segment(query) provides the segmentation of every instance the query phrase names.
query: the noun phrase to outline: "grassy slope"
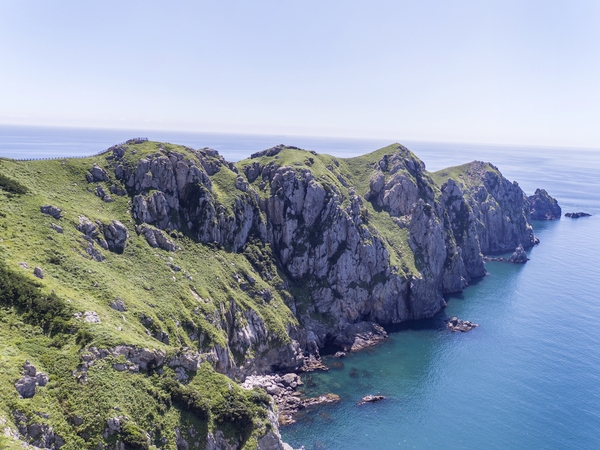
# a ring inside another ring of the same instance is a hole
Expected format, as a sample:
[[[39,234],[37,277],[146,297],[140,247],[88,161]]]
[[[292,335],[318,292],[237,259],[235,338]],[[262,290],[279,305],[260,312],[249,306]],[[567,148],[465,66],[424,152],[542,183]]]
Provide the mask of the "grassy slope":
[[[286,325],[296,321],[276,291],[269,305],[251,298],[239,289],[232,276],[232,272],[252,274],[254,269],[244,256],[206,247],[182,236],[175,240],[182,250],[172,253],[149,247],[144,238],[136,234],[129,210],[129,197],[112,196],[115,201],[107,204],[91,192],[96,186],[85,181],[85,174],[94,161],[107,168],[105,157],[99,156],[94,158],[20,162],[0,159],[0,172],[26,186],[30,192],[24,195],[10,194],[0,189],[0,257],[11,269],[27,273],[31,280],[34,266],[42,267],[45,273],[41,290],[47,294],[53,290],[60,297],[67,300],[75,311],[96,311],[102,320],[101,324],[77,325],[89,330],[92,337],[91,345],[102,347],[126,344],[165,350],[172,353],[181,347],[199,348],[188,336],[192,327],[184,328],[183,324],[192,324],[209,338],[203,345],[226,342],[227,335],[214,324],[233,300],[244,308],[252,308],[264,319],[269,329],[283,341],[287,340]],[[115,372],[108,361],[97,364],[90,372],[90,380],[86,386],[76,385],[70,373],[78,364],[80,347],[73,336],[62,337],[58,344],[55,337],[44,336],[39,328],[22,322],[20,316],[10,309],[2,308],[0,312],[0,415],[11,421],[11,409],[48,412],[54,429],[71,443],[67,448],[82,448],[83,442],[75,433],[97,436],[109,416],[127,415],[142,427],[162,427],[172,443],[174,424],[192,420],[192,416],[173,408],[161,412],[150,394],[152,383],[149,377]],[[91,260],[84,250],[87,244],[76,229],[79,214],[106,223],[117,219],[127,226],[130,238],[122,256],[100,249],[106,258],[102,263]],[[20,400],[14,386],[25,358],[51,375],[51,383],[30,400]],[[153,318],[156,325],[170,334],[170,346],[150,337],[140,320],[142,314]],[[63,209],[63,217],[59,220],[40,213],[40,205],[51,204]],[[218,386],[229,386],[228,379],[211,370],[204,370],[205,379]],[[76,431],[66,420],[79,410],[86,420],[85,424]],[[136,159],[157,149],[155,142],[137,145]],[[214,389],[196,377],[193,382],[203,395],[214,396]],[[118,296],[125,302],[128,311],[121,313],[108,306]],[[49,227],[53,222],[62,226],[65,233],[58,233]],[[255,275],[258,290],[269,286]],[[29,269],[19,268],[19,262],[27,262]],[[113,180],[101,184],[108,190]],[[173,271],[171,265],[178,265],[182,271]],[[184,153],[184,147],[171,146]]]

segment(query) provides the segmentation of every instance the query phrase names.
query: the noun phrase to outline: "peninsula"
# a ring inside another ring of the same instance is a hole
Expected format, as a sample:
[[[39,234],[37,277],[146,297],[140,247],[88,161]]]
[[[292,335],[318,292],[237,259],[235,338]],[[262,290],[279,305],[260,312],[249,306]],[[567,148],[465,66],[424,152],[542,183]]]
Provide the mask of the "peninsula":
[[[22,448],[21,443],[52,449],[280,449],[291,448],[281,441],[273,393],[243,381],[250,376],[272,374],[287,387],[298,384],[297,377],[283,375],[319,367],[322,347],[336,347],[341,351],[355,351],[385,339],[384,325],[431,317],[445,307],[444,294],[461,291],[472,279],[486,275],[484,255],[528,249],[537,243],[530,216],[535,203],[535,218],[556,220],[561,214],[558,204],[542,189],[529,199],[516,182],[508,181],[494,165],[477,161],[431,173],[409,149],[397,143],[363,156],[345,159],[282,145],[257,153],[237,163],[227,162],[218,152],[138,139],[120,144],[95,157],[32,161],[0,160],[0,447]]]

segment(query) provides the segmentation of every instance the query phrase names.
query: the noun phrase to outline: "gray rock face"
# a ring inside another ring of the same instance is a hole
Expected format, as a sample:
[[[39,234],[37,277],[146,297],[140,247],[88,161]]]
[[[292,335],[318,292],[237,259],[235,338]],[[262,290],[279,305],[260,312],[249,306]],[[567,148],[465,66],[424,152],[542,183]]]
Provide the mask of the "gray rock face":
[[[231,170],[236,168],[216,153],[205,150],[194,151],[194,159],[175,152],[159,156],[154,155],[141,160],[135,168],[120,164],[116,166],[115,173],[116,177],[125,182],[126,186],[135,192],[133,200],[133,217],[140,222],[153,225],[159,229],[188,229],[200,242],[213,243],[238,251],[246,242],[252,229],[263,237],[267,233],[261,220],[257,194],[243,191],[248,188],[243,180],[238,183],[241,191],[233,207],[233,213],[228,213],[225,208],[215,202],[211,191],[212,183],[209,176],[223,170]],[[155,190],[150,195],[149,190]]]
[[[381,326],[374,323],[364,322],[361,322],[349,325],[342,330],[342,333],[337,336],[334,343],[346,351],[358,351],[377,344],[387,338],[387,334]]]
[[[530,205],[531,219],[536,220],[556,220],[561,218],[562,211],[556,199],[552,198],[544,189],[537,188],[534,195],[528,197],[529,205]]]
[[[55,433],[52,427],[47,424],[36,422],[34,418],[30,418],[25,414],[17,410],[13,414],[14,420],[21,436],[26,442],[35,448],[40,448],[56,450],[65,445],[64,439],[59,435]]]
[[[98,185],[95,190],[95,194],[99,197],[105,202],[112,202],[113,200],[103,187],[100,185]]]
[[[84,238],[88,241],[89,244],[86,250],[94,260],[102,261],[104,258],[100,252],[96,250],[94,245],[97,244],[104,249],[117,253],[123,253],[128,236],[127,229],[121,222],[114,220],[109,225],[105,225],[99,221],[93,222],[84,216],[79,216],[79,224],[76,226],[77,230],[84,234]],[[102,231],[102,236],[99,235]]]
[[[16,390],[17,390],[22,398],[31,398],[35,395],[36,391],[37,381],[35,377],[27,376],[22,376],[15,385]]]
[[[49,215],[58,220],[62,217],[62,210],[59,208],[55,206],[49,205],[45,205],[40,207],[41,213]]]
[[[103,233],[105,238],[108,245],[108,250],[121,254],[124,250],[126,246],[126,241],[129,236],[126,228],[120,221],[113,220],[111,224],[104,227]]]
[[[127,195],[127,191],[121,187],[114,184],[110,186],[110,193],[119,196],[123,196]]]
[[[111,302],[109,306],[113,309],[120,312],[124,312],[127,310],[125,304],[121,298],[117,298],[117,299],[112,302]]]
[[[480,224],[477,228],[481,249],[484,254],[511,250],[520,245],[527,249],[535,245],[535,239],[530,221],[529,203],[525,195],[516,182],[510,182],[501,175],[496,167],[479,161],[470,163],[467,173],[466,188],[469,192],[468,202],[472,209],[474,215]]]

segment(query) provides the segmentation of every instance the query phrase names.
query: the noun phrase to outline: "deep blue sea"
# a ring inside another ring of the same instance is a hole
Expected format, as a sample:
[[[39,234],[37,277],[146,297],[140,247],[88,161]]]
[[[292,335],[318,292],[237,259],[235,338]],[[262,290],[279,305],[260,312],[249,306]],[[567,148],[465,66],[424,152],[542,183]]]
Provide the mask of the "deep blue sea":
[[[343,358],[344,368],[305,376],[307,395],[334,391],[343,398],[339,404],[308,410],[294,425],[282,429],[283,439],[294,446],[308,449],[591,449],[600,448],[600,150],[413,142],[397,139],[416,153],[431,171],[477,159],[494,163],[509,180],[516,180],[528,195],[541,186],[558,200],[564,211],[586,211],[593,217],[533,223],[541,244],[529,251],[530,261],[523,265],[487,262],[489,275],[473,283],[463,293],[448,297],[448,306],[436,319],[454,315],[480,324],[470,333],[456,334],[439,327],[440,320],[422,321],[412,328],[394,332],[383,345]],[[253,152],[281,143],[341,156],[359,155],[389,144],[391,140],[362,140],[306,137],[48,128],[0,126],[0,156],[20,158],[89,155],[134,136],[219,150],[229,160],[240,160]],[[356,406],[362,395],[379,393],[388,397],[380,403]]]

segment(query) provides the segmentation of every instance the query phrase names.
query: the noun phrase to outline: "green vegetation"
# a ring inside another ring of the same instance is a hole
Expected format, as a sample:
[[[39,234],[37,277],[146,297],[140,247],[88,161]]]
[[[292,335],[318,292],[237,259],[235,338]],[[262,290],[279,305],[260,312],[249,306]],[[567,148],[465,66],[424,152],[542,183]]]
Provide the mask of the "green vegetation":
[[[0,188],[9,193],[18,194],[26,194],[28,191],[28,189],[17,181],[0,173]]]
[[[233,274],[245,274],[255,278],[254,291],[270,287],[245,256],[198,243],[176,231],[168,237],[182,249],[172,253],[150,247],[143,236],[137,234],[131,216],[130,197],[112,195],[114,202],[106,203],[93,193],[98,183],[107,191],[118,182],[105,155],[90,158],[37,161],[0,160],[0,325],[0,420],[9,427],[16,430],[13,411],[18,409],[38,423],[49,423],[66,442],[65,449],[94,448],[101,441],[109,418],[122,416],[130,419],[120,433],[109,436],[109,441],[119,439],[132,448],[175,448],[174,428],[195,427],[196,438],[186,437],[191,444],[197,440],[203,449],[207,431],[221,429],[231,438],[242,438],[247,448],[252,448],[267,422],[265,404],[252,402],[250,395],[205,363],[197,373],[190,372],[190,384],[162,385],[164,380],[176,378],[174,372],[166,366],[163,374],[118,372],[111,358],[96,361],[87,371],[87,383],[83,384],[71,373],[81,365],[80,353],[88,347],[109,348],[121,345],[160,350],[173,354],[185,347],[201,352],[209,351],[215,344],[225,347],[228,339],[226,324],[233,303],[241,312],[251,308],[263,319],[271,334],[269,345],[278,346],[288,341],[287,326],[297,321],[275,289],[269,303],[242,290]],[[118,219],[128,228],[129,237],[124,253],[119,255],[96,246],[106,259],[101,262],[93,261],[85,251],[88,243],[76,228],[80,215],[106,224]],[[39,387],[33,399],[20,399],[14,387],[26,359],[48,374],[51,382],[45,387]],[[125,159],[133,167],[141,157],[157,152],[159,144],[147,142],[135,146],[136,154],[127,151]],[[84,177],[94,163],[107,168],[109,181],[89,184]],[[52,204],[62,209],[63,217],[58,220],[40,213],[40,205]],[[85,323],[73,315],[87,311],[98,313],[101,323]],[[31,274],[35,266],[43,267],[46,276],[41,281]],[[120,298],[127,308],[122,312],[111,308],[110,303]],[[160,144],[164,148],[186,154],[186,148],[169,144]],[[224,189],[216,193],[220,202],[232,201]],[[169,345],[156,339],[158,330],[169,335]],[[64,229],[61,234],[50,227],[54,222]],[[72,417],[82,417],[83,424],[75,425]],[[142,317],[151,318],[151,323],[143,324]],[[49,419],[40,418],[39,412],[49,415]],[[152,432],[149,447],[146,435]],[[217,176],[212,183],[219,187]]]

